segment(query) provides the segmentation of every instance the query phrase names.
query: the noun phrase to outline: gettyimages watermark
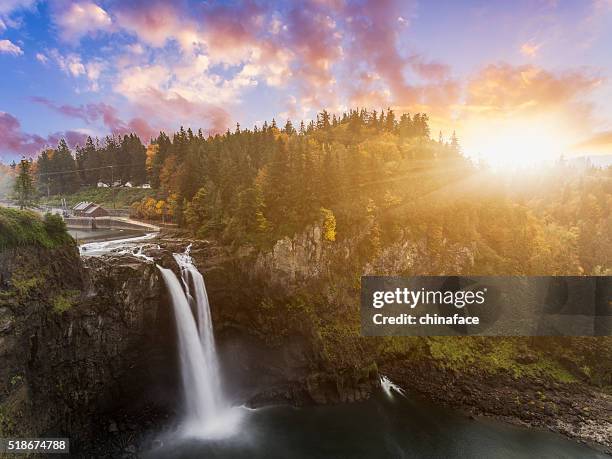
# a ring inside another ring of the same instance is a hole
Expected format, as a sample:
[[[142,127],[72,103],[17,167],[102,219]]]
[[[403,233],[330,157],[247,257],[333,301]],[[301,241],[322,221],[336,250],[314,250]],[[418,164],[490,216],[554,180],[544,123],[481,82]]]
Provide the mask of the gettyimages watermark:
[[[513,276],[509,277],[489,276],[435,276],[397,277],[365,276],[361,279],[361,327],[363,336],[442,336],[465,335],[498,336],[612,336],[612,276],[541,276],[535,277]]]

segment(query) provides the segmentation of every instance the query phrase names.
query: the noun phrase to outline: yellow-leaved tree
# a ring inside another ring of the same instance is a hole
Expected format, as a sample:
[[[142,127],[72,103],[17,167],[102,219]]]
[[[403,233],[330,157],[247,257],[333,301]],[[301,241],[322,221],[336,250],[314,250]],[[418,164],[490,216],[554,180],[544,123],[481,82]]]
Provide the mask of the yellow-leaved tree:
[[[324,239],[331,242],[335,241],[336,237],[336,220],[335,216],[331,210],[325,208],[321,208],[321,212],[323,217],[323,233]]]

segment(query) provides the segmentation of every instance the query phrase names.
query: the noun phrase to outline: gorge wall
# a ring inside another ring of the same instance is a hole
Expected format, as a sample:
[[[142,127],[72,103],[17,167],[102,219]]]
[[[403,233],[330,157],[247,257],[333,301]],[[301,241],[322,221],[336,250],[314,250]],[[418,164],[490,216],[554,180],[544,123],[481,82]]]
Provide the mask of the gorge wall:
[[[1,292],[0,321],[0,422],[0,433],[6,435],[31,436],[79,432],[81,437],[70,435],[75,441],[84,440],[99,427],[96,422],[105,414],[127,405],[146,404],[142,394],[149,396],[170,377],[174,377],[172,352],[173,338],[172,317],[159,301],[164,296],[155,266],[134,259],[118,262],[92,258],[83,264],[75,246],[67,245],[54,249],[35,247],[20,247],[0,253],[0,282]],[[158,393],[160,405],[165,403],[164,390]]]
[[[285,238],[264,254],[247,249],[232,252],[213,243],[168,237],[157,240],[162,248],[148,247],[144,252],[162,266],[177,269],[171,255],[193,242],[191,254],[206,281],[226,388],[235,403],[255,406],[282,402],[298,404],[351,402],[369,397],[379,384],[380,371],[399,384],[437,402],[530,425],[545,426],[569,435],[609,445],[612,427],[605,413],[610,405],[610,362],[600,357],[612,351],[612,339],[591,340],[565,339],[407,338],[360,338],[359,333],[359,282],[361,273],[404,274],[437,270],[424,245],[405,238],[370,258],[360,257],[360,239],[330,243],[316,225],[292,239]],[[27,436],[70,432],[77,443],[97,434],[134,427],[114,425],[119,413],[146,413],[147,422],[173,415],[180,406],[174,323],[169,300],[156,266],[130,254],[81,258],[73,244],[53,249],[22,247],[0,252],[0,407],[0,434]],[[473,259],[473,247],[447,247],[449,272],[469,272]]]

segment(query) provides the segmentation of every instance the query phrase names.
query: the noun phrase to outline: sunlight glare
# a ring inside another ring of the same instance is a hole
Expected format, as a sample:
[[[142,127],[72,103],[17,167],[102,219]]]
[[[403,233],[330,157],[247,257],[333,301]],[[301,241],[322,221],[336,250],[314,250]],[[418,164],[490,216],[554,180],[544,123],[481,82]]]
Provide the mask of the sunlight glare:
[[[561,129],[553,125],[543,125],[538,122],[491,122],[483,123],[474,130],[473,142],[466,141],[466,153],[475,159],[479,159],[495,169],[535,167],[556,160],[564,154],[568,144]]]

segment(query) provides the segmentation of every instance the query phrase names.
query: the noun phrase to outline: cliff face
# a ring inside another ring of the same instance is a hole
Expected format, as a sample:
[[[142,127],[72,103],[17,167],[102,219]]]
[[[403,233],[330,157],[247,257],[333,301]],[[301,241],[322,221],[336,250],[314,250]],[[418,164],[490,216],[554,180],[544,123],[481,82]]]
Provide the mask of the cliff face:
[[[171,305],[156,265],[128,255],[80,258],[73,244],[54,249],[25,247],[4,251],[0,255],[0,428],[3,435],[31,436],[70,433],[75,443],[115,428],[114,415],[151,407],[157,412],[171,413],[181,405],[176,354],[176,338]],[[351,337],[351,348],[329,348],[329,340],[322,337],[320,323],[307,303],[299,299],[290,282],[283,288],[268,278],[269,271],[253,269],[254,258],[232,258],[222,249],[207,243],[194,243],[193,253],[206,280],[227,388],[237,402],[259,405],[284,401],[295,404],[352,401],[366,398],[378,384],[376,365],[358,342]],[[147,252],[161,265],[177,270],[170,253],[183,251],[191,240],[160,240],[163,249],[151,249]],[[313,266],[322,266],[321,262],[311,261]]]
[[[163,379],[163,374],[153,374],[156,368],[173,364],[168,352],[159,350],[163,344],[174,342],[166,337],[172,333],[170,318],[165,308],[160,308],[161,285],[155,266],[131,259],[120,262],[90,258],[86,266],[81,263],[76,247],[68,245],[53,250],[31,247],[14,249],[0,254],[1,307],[0,314],[0,426],[1,434],[28,436],[77,432],[84,438],[97,426],[95,421],[101,413],[110,412],[128,402],[133,405],[142,394],[149,394]]]
[[[194,241],[192,254],[206,281],[226,388],[238,403],[257,405],[282,402],[297,404],[350,402],[367,398],[379,386],[379,369],[398,383],[444,404],[472,407],[475,413],[501,415],[533,425],[544,425],[568,434],[607,444],[609,396],[595,389],[593,385],[610,386],[609,360],[597,356],[609,355],[612,340],[603,338],[596,341],[463,338],[361,338],[359,331],[359,274],[405,274],[436,269],[422,244],[406,240],[380,251],[376,258],[359,259],[359,241],[327,242],[315,226],[296,238],[280,240],[268,253],[234,255],[208,242]],[[0,434],[27,436],[70,433],[74,441],[126,429],[127,422],[113,422],[118,413],[137,412],[172,414],[180,405],[175,328],[171,305],[156,265],[128,255],[80,258],[74,245],[54,249],[20,248],[0,252]],[[151,248],[145,252],[161,265],[177,269],[170,253],[183,251],[192,240],[161,239],[162,249]],[[470,247],[453,247],[447,261],[456,272],[468,271],[474,260]]]
[[[444,258],[429,252],[425,243],[405,237],[374,252],[376,256],[360,257],[364,237],[332,243],[325,241],[319,228],[313,227],[292,239],[286,238],[277,242],[271,251],[260,254],[244,264],[250,267],[248,284],[257,279],[261,281],[259,302],[251,302],[250,321],[254,328],[267,331],[267,337],[305,336],[317,351],[317,357],[304,373],[306,392],[312,401],[321,403],[350,400],[368,396],[378,383],[378,372],[388,375],[403,387],[419,393],[436,402],[469,410],[475,414],[490,415],[523,425],[545,427],[570,436],[612,447],[612,424],[609,420],[612,381],[611,362],[608,357],[612,351],[612,338],[535,337],[531,338],[469,337],[406,338],[402,337],[361,338],[359,327],[359,278],[362,273],[375,275],[466,274],[474,271],[475,247],[444,242]]]
[[[319,230],[315,228],[297,240],[281,240],[269,256],[226,256],[221,249],[216,252],[209,247],[196,244],[192,249],[192,255],[205,278],[213,315],[217,343],[230,391],[244,402],[254,405],[283,402],[295,404],[334,403],[366,399],[380,382],[374,361],[353,337],[349,349],[340,346],[330,350],[330,342],[322,336],[323,329],[311,298],[303,295],[306,288],[317,288],[314,284],[320,282],[328,266]],[[315,292],[320,301],[324,299],[320,291]]]

